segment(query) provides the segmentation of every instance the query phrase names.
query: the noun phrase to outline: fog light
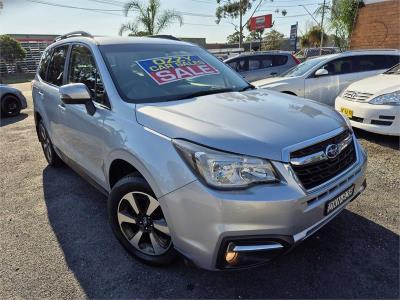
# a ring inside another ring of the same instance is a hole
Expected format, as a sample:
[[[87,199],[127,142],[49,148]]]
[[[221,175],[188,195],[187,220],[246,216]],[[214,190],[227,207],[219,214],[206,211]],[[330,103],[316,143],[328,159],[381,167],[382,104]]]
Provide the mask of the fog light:
[[[239,256],[237,252],[229,251],[227,253],[226,251],[225,258],[226,262],[231,265],[235,265],[238,261],[238,256]]]

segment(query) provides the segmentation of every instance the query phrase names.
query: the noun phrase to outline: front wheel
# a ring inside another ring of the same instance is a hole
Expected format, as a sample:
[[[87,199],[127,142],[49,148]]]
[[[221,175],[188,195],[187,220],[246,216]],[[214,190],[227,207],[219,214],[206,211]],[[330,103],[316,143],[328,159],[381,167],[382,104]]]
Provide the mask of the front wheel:
[[[1,112],[2,116],[7,117],[13,117],[19,115],[21,110],[21,106],[19,101],[15,96],[11,95],[6,95],[2,100],[2,110]]]
[[[158,265],[163,265],[171,263],[177,255],[172,243],[171,234],[160,205],[149,185],[144,179],[136,174],[132,174],[123,178],[115,184],[109,196],[108,207],[109,221],[114,233],[119,241],[130,254],[146,262]]]

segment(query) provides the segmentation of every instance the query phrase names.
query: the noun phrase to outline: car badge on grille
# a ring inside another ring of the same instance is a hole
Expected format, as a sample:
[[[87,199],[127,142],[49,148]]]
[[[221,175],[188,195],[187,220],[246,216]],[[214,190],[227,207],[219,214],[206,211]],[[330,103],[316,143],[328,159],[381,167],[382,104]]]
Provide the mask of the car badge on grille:
[[[358,93],[357,92],[353,92],[350,94],[350,98],[353,99],[355,99],[358,95]]]
[[[340,152],[340,148],[338,144],[331,144],[327,146],[325,150],[325,153],[328,158],[333,159],[333,158],[337,157]]]

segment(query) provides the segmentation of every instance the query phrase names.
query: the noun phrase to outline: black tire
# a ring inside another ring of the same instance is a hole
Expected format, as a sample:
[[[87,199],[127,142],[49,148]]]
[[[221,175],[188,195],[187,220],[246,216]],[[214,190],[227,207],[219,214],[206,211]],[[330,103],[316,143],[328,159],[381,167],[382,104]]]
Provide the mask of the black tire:
[[[153,200],[158,202],[152,190],[146,181],[137,172],[124,177],[117,182],[112,189],[108,199],[108,212],[109,222],[115,235],[124,248],[132,255],[144,262],[153,265],[164,265],[171,264],[177,256],[177,252],[174,248],[169,236],[168,246],[163,247],[164,253],[157,255],[154,247],[154,254],[146,254],[144,249],[151,249],[152,242],[150,240],[150,234],[155,233],[160,236],[165,236],[155,229],[155,224],[150,232],[143,232],[140,227],[139,222],[140,218],[138,214],[135,215],[135,209],[131,210],[132,218],[135,219],[135,224],[131,223],[120,223],[119,215],[122,211],[121,207],[128,201],[123,198],[129,194],[134,194],[138,205],[137,209],[141,206],[143,211],[147,211],[145,199],[138,199],[137,195],[143,193],[151,196]],[[133,245],[132,240],[141,232],[136,246],[140,246],[140,242],[142,239],[142,244],[147,245],[142,251]],[[155,214],[164,218],[160,205],[159,205],[152,215],[156,218]],[[148,234],[148,241],[146,244],[146,234]],[[154,220],[154,225],[158,220]],[[168,236],[166,236],[168,241]]]
[[[20,102],[18,98],[16,96],[12,95],[7,95],[2,98],[1,105],[1,115],[4,117],[14,117],[20,114],[21,108]]]
[[[59,167],[63,165],[63,161],[61,159],[55,151],[45,126],[43,120],[39,120],[37,130],[39,140],[41,144],[44,155],[49,165],[53,167]]]

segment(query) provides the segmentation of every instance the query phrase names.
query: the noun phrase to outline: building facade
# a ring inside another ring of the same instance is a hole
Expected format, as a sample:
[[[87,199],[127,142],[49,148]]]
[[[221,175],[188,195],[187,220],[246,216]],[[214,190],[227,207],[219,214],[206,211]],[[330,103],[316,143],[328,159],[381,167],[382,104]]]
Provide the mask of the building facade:
[[[400,0],[364,0],[362,7],[358,8],[358,13],[354,29],[351,37],[350,46],[351,49],[386,48],[400,49]]]

